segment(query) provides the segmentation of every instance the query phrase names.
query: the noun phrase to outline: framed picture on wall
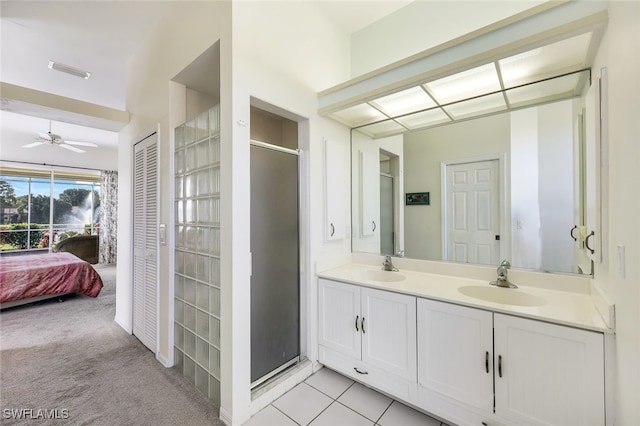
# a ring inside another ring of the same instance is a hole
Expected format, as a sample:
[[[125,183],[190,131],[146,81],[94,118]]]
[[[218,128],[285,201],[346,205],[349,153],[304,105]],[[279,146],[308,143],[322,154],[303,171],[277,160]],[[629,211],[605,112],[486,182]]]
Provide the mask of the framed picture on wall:
[[[418,192],[416,193],[406,193],[405,198],[405,205],[430,205],[430,192]]]

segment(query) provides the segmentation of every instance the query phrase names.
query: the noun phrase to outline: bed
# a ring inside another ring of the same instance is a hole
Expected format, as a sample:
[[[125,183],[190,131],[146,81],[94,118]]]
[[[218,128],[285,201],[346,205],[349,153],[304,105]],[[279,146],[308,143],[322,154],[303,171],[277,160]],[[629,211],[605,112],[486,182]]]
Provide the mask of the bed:
[[[33,255],[25,255],[0,257],[0,309],[72,293],[81,293],[91,297],[97,297],[103,286],[101,278],[94,268],[87,262],[70,253],[61,252]]]

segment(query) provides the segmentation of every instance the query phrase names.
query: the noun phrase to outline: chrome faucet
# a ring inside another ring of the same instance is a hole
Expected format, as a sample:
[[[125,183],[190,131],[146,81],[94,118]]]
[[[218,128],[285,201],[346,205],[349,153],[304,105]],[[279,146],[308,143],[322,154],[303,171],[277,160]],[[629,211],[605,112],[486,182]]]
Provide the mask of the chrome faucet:
[[[381,269],[385,271],[398,271],[398,270],[393,264],[390,256],[386,255],[385,258],[384,262],[382,263],[382,267]]]
[[[498,287],[509,288],[517,288],[517,286],[509,281],[508,276],[508,269],[510,269],[510,264],[507,260],[503,260],[500,265],[497,269],[497,280],[490,282],[490,285],[494,285]]]

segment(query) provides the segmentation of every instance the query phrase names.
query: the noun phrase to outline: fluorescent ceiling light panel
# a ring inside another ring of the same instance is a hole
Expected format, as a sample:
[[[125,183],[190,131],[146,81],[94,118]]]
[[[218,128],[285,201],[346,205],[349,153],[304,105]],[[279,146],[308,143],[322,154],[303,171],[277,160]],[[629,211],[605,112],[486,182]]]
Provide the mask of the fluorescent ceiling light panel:
[[[66,73],[80,78],[87,79],[91,76],[91,73],[74,67],[50,60],[47,68],[54,70]]]
[[[555,75],[584,68],[590,43],[593,34],[589,32],[510,57],[498,61],[504,84],[508,88],[535,81]]]
[[[392,120],[388,120],[381,122],[362,127],[358,129],[364,133],[374,138],[384,137],[396,134],[404,133],[407,129],[401,125]]]
[[[588,81],[588,75],[589,71],[586,70],[581,73],[572,74],[512,89],[506,90],[507,99],[512,107],[520,107],[531,104],[546,102],[557,99],[563,99],[579,95],[577,88],[581,75],[584,75],[584,81]]]
[[[506,110],[507,107],[502,93],[497,93],[495,94],[489,95],[467,100],[444,107],[445,110],[456,119],[466,118],[483,114],[487,114],[504,110]]]
[[[379,98],[369,102],[390,116],[396,116],[405,114],[434,107],[436,104],[426,92],[420,87],[414,87],[409,89]]]
[[[494,64],[491,63],[465,71],[427,83],[424,86],[429,89],[431,93],[440,105],[485,94],[501,90],[499,79]]]
[[[395,119],[395,120],[410,129],[415,129],[423,127],[430,126],[452,121],[439,107],[431,110],[417,113]]]
[[[389,118],[371,106],[365,103],[366,104],[360,104],[331,114],[332,117],[344,123],[348,124],[352,127],[356,127],[365,124],[386,119]]]

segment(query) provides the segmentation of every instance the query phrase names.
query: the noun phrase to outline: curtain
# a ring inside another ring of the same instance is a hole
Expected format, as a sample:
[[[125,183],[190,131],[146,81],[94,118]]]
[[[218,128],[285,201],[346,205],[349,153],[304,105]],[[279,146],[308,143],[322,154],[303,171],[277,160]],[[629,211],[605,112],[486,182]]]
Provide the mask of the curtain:
[[[117,171],[101,171],[100,198],[99,251],[99,263],[116,263],[117,245],[117,205],[118,183],[118,175]]]

